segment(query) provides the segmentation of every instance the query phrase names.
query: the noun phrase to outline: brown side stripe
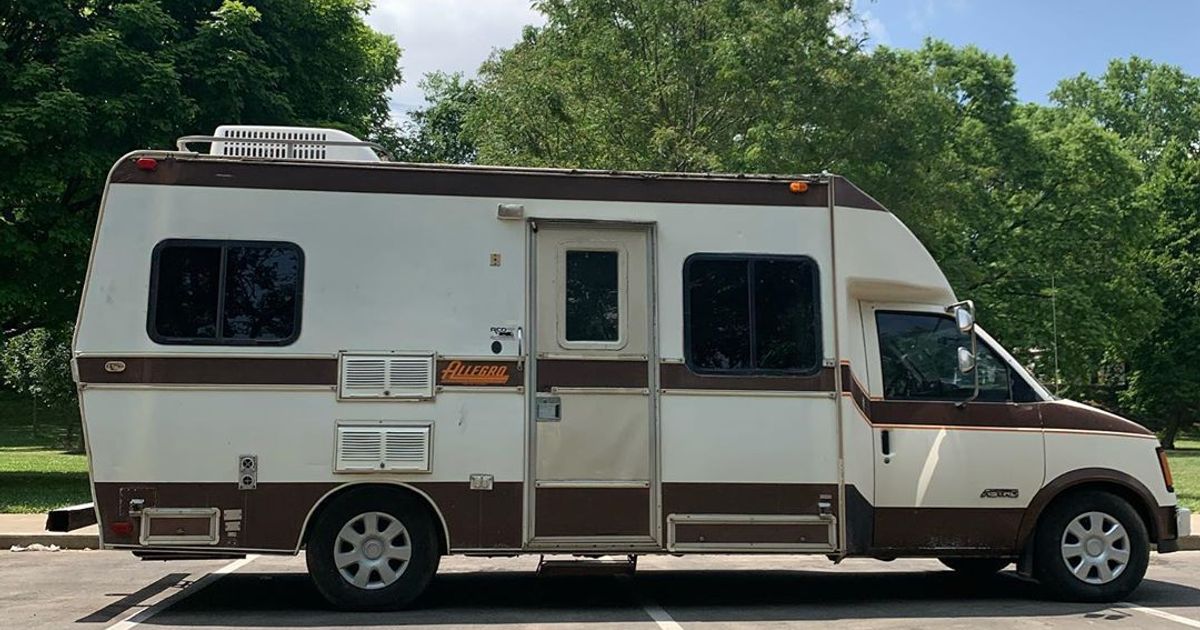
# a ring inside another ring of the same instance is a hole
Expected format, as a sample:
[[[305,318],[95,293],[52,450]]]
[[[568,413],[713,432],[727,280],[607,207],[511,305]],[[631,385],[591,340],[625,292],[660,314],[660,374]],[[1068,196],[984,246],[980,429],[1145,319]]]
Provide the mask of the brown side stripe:
[[[543,392],[555,387],[639,388],[647,388],[649,379],[647,361],[622,361],[555,359],[539,359],[537,363],[537,390]]]
[[[82,357],[77,359],[80,382],[86,383],[167,384],[266,385],[337,385],[337,359],[329,358],[311,358],[141,357],[127,358],[115,357]],[[124,363],[124,370],[117,372],[106,370],[105,365],[111,363]]]
[[[873,400],[855,377],[849,365],[842,364],[842,387],[870,424],[944,427],[1097,431],[1153,437],[1151,430],[1112,414],[1055,401],[1024,404],[973,402],[961,408],[953,402]],[[337,360],[333,358],[136,357],[80,357],[77,361],[81,383],[233,385],[338,385]],[[828,367],[811,376],[728,376],[695,374],[681,363],[660,364],[660,385],[665,389],[802,392],[821,392],[834,390],[834,370]],[[547,391],[552,387],[643,388],[649,386],[645,361],[539,360],[537,391]],[[514,360],[462,360],[449,358],[438,360],[436,377],[439,385],[490,387],[500,386],[515,387],[524,384],[524,374]],[[113,362],[124,363],[124,369],[116,372],[105,368]]]
[[[828,184],[811,181],[805,193],[791,193],[787,178],[723,176],[700,177],[665,173],[616,173],[464,168],[393,163],[349,164],[324,162],[241,161],[205,158],[160,157],[155,171],[137,170],[134,156],[116,165],[111,182],[126,183],[264,189],[410,194],[527,199],[557,199],[710,204],[827,207]],[[848,194],[846,204],[863,203],[859,198]]]
[[[1098,410],[1082,408],[1055,401],[1021,404],[985,402],[973,402],[962,407],[952,402],[879,400],[871,398],[854,375],[849,365],[842,364],[842,392],[849,395],[868,422],[874,425],[894,425],[1015,429],[1048,429],[1113,432],[1132,435],[1153,436],[1153,432],[1136,423]]]
[[[834,374],[832,368],[825,368],[813,375],[746,376],[697,374],[691,371],[686,365],[678,363],[663,363],[660,367],[660,386],[665,389],[774,391],[813,392],[834,392]]]

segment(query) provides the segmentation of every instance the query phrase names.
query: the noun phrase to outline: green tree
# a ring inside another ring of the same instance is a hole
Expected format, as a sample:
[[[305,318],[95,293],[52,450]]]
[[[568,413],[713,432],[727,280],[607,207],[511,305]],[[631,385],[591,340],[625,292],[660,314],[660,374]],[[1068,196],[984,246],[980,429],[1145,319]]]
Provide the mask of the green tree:
[[[0,355],[0,364],[3,368],[3,382],[16,392],[26,395],[41,406],[53,408],[73,405],[75,400],[75,387],[71,377],[70,364],[70,353],[71,328],[61,326],[53,329],[41,328],[32,330],[13,337],[6,342]]]
[[[575,167],[705,171],[736,168],[746,155],[777,134],[803,134],[837,115],[841,60],[858,45],[834,32],[834,23],[848,14],[848,2],[833,0],[738,2],[695,2],[691,0],[547,0],[534,4],[547,18],[544,27],[527,28],[520,43],[496,54],[481,68],[479,101],[467,117],[467,128],[478,142],[480,162],[489,163]],[[811,115],[807,128],[795,128],[796,115],[784,116],[787,110]]]
[[[0,180],[0,335],[13,335],[36,327],[55,326],[73,318],[105,172],[120,155],[135,148],[170,148],[178,135],[210,132],[219,123],[309,124],[335,126],[372,139],[390,135],[386,92],[400,80],[399,49],[391,38],[372,31],[362,20],[369,5],[365,0],[203,0],[121,0],[99,3],[82,0],[13,0],[0,6],[0,168],[5,174]]]
[[[402,129],[403,134],[398,141],[396,155],[401,161],[459,164],[469,164],[476,161],[478,150],[474,139],[465,128],[466,117],[476,103],[478,92],[475,81],[464,79],[461,74],[447,74],[438,72],[427,75],[420,83],[428,105],[409,114],[409,120]]]
[[[1200,79],[1187,75],[1180,68],[1135,57],[1113,61],[1099,77],[1081,75],[1061,82],[1051,96],[1064,109],[1088,117],[1116,135],[1143,164],[1136,202],[1139,212],[1153,223],[1153,239],[1142,251],[1138,273],[1149,281],[1154,297],[1163,304],[1162,318],[1150,323],[1142,342],[1116,351],[1129,378],[1128,388],[1120,393],[1119,401],[1147,424],[1162,430],[1164,444],[1171,448],[1179,431],[1200,420],[1200,354],[1194,348],[1200,329],[1200,221]]]
[[[478,143],[480,162],[539,166],[753,172],[839,172],[862,184],[901,217],[933,252],[959,294],[979,301],[984,324],[1043,374],[1053,371],[1048,358],[1056,348],[1063,382],[1083,392],[1113,347],[1129,347],[1142,337],[1157,312],[1157,301],[1136,267],[1153,222],[1129,203],[1139,179],[1138,164],[1118,135],[1082,113],[1018,103],[1011,59],[931,40],[917,51],[865,50],[858,39],[839,35],[833,24],[853,17],[846,3],[829,0],[754,3],[627,0],[541,1],[546,26],[527,29],[520,43],[494,55],[481,69],[476,105],[467,114],[467,130]],[[1057,308],[1063,323],[1056,336],[1052,308]]]
[[[1163,446],[1173,449],[1177,433],[1200,419],[1200,355],[1195,342],[1200,339],[1200,161],[1194,154],[1195,149],[1186,147],[1177,141],[1169,141],[1157,160],[1157,167],[1143,188],[1147,204],[1160,211],[1155,242],[1143,267],[1164,307],[1163,315],[1143,342],[1137,346],[1131,356],[1131,372],[1129,388],[1122,393],[1122,401],[1149,424],[1162,429]]]

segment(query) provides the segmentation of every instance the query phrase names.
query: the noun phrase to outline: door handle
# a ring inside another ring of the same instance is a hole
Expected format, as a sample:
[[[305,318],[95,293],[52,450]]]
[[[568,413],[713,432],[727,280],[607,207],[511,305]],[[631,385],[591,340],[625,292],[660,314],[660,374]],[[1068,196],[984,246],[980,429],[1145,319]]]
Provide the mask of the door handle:
[[[890,463],[891,460],[894,454],[891,448],[891,434],[889,429],[883,429],[880,434],[881,452],[885,464]]]
[[[523,334],[523,326],[517,326],[515,332],[517,347],[517,370],[524,370],[524,365]]]

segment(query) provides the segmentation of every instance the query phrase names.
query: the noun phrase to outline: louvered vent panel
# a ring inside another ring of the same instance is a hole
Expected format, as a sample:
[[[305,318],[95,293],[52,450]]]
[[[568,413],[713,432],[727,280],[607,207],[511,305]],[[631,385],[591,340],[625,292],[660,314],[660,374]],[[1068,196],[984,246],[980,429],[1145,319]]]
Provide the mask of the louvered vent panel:
[[[337,438],[336,470],[345,472],[380,471],[428,472],[430,468],[430,426],[380,426],[339,426]]]
[[[339,395],[343,398],[373,398],[407,400],[432,398],[434,393],[434,359],[432,355],[366,355],[342,354],[341,361]]]
[[[232,127],[227,129],[223,129],[221,135],[232,140],[220,143],[220,154],[229,156],[271,158],[326,159],[327,145],[319,144],[297,144],[273,143],[268,141],[278,139],[294,141],[312,141],[317,142],[328,139],[326,133],[318,131],[301,131],[281,129],[243,128]],[[238,138],[251,141],[236,142]]]
[[[345,363],[345,374],[344,386],[346,390],[361,391],[382,392],[386,387],[387,382],[386,373],[386,359],[347,359]]]
[[[380,430],[367,428],[355,428],[339,427],[338,432],[337,455],[337,470],[375,470],[380,468],[380,463],[383,458],[383,442]]]

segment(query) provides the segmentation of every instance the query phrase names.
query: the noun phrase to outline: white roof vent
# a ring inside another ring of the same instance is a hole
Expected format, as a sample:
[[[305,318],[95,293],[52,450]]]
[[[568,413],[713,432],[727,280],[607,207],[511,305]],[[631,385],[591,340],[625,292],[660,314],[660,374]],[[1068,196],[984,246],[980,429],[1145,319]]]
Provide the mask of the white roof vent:
[[[335,129],[300,127],[246,125],[221,125],[214,132],[210,153],[214,155],[259,158],[348,161],[381,161],[378,151],[383,151],[378,145],[360,140],[352,135]],[[223,141],[215,138],[229,138]]]

